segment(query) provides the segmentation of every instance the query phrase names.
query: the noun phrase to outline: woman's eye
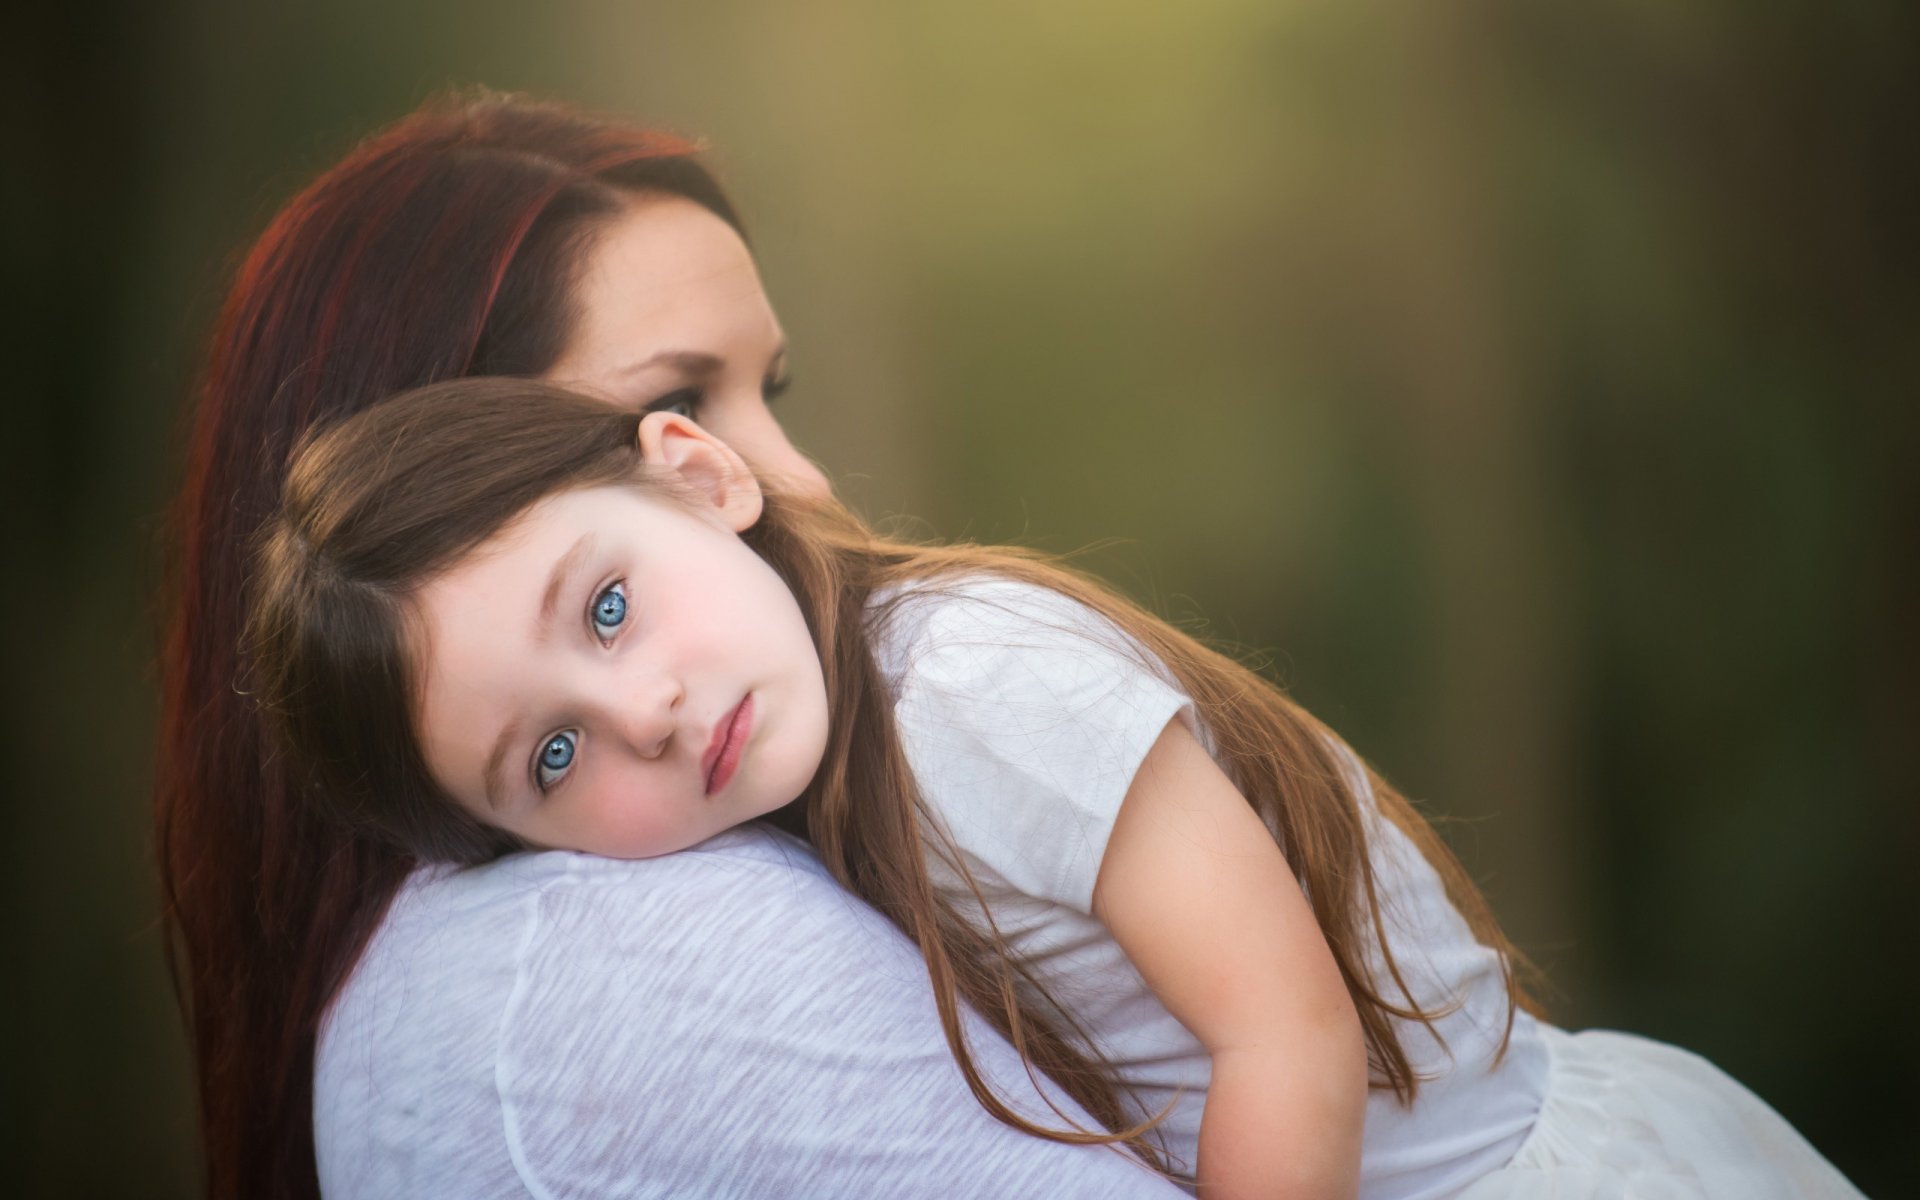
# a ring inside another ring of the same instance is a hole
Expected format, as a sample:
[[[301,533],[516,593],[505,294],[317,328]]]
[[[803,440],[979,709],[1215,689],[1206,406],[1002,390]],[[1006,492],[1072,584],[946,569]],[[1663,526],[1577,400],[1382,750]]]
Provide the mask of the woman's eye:
[[[535,779],[538,790],[544,793],[552,788],[564,775],[576,756],[577,742],[573,732],[561,732],[550,737],[542,746],[535,765]]]
[[[763,380],[762,391],[764,401],[770,403],[787,393],[792,384],[792,374],[783,374],[777,378],[771,376]]]
[[[623,582],[614,582],[603,589],[595,596],[590,613],[590,621],[595,632],[603,642],[611,640],[627,618],[628,604]]]
[[[646,406],[646,412],[672,412],[692,420],[698,420],[704,397],[698,388],[684,388],[668,394],[654,401]]]

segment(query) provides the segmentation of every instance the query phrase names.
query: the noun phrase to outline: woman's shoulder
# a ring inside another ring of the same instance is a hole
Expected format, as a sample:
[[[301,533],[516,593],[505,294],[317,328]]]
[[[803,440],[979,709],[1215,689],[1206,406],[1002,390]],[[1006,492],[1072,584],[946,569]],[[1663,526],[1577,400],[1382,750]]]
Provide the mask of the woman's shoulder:
[[[645,972],[662,958],[703,941],[719,947],[741,941],[776,905],[798,922],[843,920],[844,895],[810,851],[797,841],[758,825],[739,827],[677,854],[635,862],[561,851],[518,854],[476,868],[422,867],[405,881],[333,1006],[328,1019],[336,1025],[401,1010],[395,988],[413,991],[426,984],[444,994],[465,996],[481,1007],[497,1003],[537,967],[555,1004]],[[571,947],[567,954],[543,955],[538,950],[558,941]]]
[[[549,897],[562,892],[645,891],[662,886],[664,879],[717,874],[796,872],[825,878],[825,869],[802,842],[762,825],[741,825],[673,855],[637,860],[615,859],[567,850],[540,850],[511,855],[478,866],[422,865],[407,878],[395,901],[394,915],[419,907],[432,908],[442,917],[540,894]]]
[[[423,868],[409,878],[324,1018],[315,1061],[315,1123],[324,1180],[331,1172],[341,1194],[398,1194],[395,1188],[349,1186],[350,1180],[395,1180],[431,1160],[443,1194],[497,1194],[473,1172],[509,1179],[516,1169],[498,1135],[506,1112],[541,1111],[529,1087],[643,1108],[647,1086],[691,1095],[692,1075],[668,1064],[680,1045],[664,1018],[686,1006],[722,1023],[752,1022],[755,1008],[786,995],[812,996],[855,970],[846,960],[890,949],[883,919],[840,890],[805,846],[769,829],[744,826],[674,855],[624,862],[568,852],[524,853],[471,869]]]
[[[618,860],[569,851],[543,851],[513,855],[477,867],[423,866],[414,872],[399,891],[361,965],[362,974],[394,955],[416,962],[427,947],[455,947],[460,971],[468,975],[492,961],[505,966],[517,956],[514,932],[532,921],[550,927],[575,922],[581,915],[613,910],[636,911],[661,904],[682,905],[701,899],[707,922],[721,921],[745,908],[758,908],[745,899],[777,888],[793,905],[837,904],[838,889],[818,859],[800,842],[761,825],[732,828],[704,843],[672,855],[643,860]],[[574,961],[586,968],[600,961],[589,954]]]
[[[976,1107],[951,1060],[918,952],[884,917],[838,887],[803,845],[765,829],[742,828],[675,855],[630,863],[555,852],[518,856],[477,869],[415,873],[328,1016],[315,1058],[314,1130],[323,1190],[328,1196],[593,1194],[838,1195],[960,1194],[1032,1194],[1068,1172],[1099,1172],[1105,1159],[1012,1133]],[[1026,1072],[992,1031],[967,1015],[967,1035],[998,1089],[1017,1098]],[[1125,1181],[1087,1179],[1080,1195],[1126,1194]],[[1039,1121],[1050,1111],[1036,1096],[1020,1110]],[[853,1148],[847,1153],[793,1154],[793,1146]]]

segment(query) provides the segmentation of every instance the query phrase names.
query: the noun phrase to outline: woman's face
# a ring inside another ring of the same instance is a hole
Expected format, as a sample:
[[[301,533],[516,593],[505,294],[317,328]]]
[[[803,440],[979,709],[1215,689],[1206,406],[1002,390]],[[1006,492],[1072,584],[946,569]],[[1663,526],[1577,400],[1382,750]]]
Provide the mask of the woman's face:
[[[682,412],[729,444],[770,484],[824,497],[831,489],[821,470],[792,445],[768,406],[787,384],[786,344],[747,247],[730,225],[696,202],[666,194],[642,194],[601,235],[586,256],[573,298],[579,315],[567,347],[544,378],[611,397],[625,407]]]

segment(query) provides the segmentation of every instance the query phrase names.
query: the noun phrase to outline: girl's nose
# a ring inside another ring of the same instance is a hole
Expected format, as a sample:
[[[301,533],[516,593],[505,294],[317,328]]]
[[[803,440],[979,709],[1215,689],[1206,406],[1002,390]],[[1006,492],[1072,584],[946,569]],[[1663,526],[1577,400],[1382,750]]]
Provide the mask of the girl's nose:
[[[666,751],[677,732],[684,693],[676,678],[664,672],[658,672],[633,682],[622,692],[613,715],[616,727],[635,753],[646,759],[657,758]]]

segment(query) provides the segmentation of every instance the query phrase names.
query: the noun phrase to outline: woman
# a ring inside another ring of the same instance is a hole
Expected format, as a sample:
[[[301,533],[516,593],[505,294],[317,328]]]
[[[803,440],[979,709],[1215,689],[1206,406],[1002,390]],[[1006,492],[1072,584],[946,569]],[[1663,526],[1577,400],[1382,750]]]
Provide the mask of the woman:
[[[772,479],[797,490],[825,490],[824,476],[791,446],[766,405],[786,385],[784,344],[727,200],[685,142],[483,93],[443,99],[365,142],[283,208],[244,260],[216,328],[178,507],[179,576],[166,648],[155,832],[167,914],[197,1072],[209,1192],[214,1197],[315,1196],[315,1050],[324,1015],[351,975],[358,1023],[332,1042],[370,1056],[421,1042],[359,1042],[354,1031],[406,1029],[414,1010],[380,1009],[380,973],[353,973],[372,941],[375,962],[405,972],[424,952],[418,931],[448,928],[440,903],[459,883],[430,880],[374,939],[415,864],[405,855],[321,821],[265,752],[259,717],[237,675],[237,640],[246,606],[244,567],[256,531],[276,500],[288,452],[310,428],[410,386],[470,373],[540,376],[594,390],[616,404],[677,410],[705,424]],[[848,953],[802,955],[748,985],[802,994],[849,971],[881,1011],[873,1026],[854,1020],[838,1034],[847,1044],[918,1019],[903,987],[925,982],[893,968],[884,934],[830,915],[844,908],[794,846],[749,848],[755,887],[715,887],[698,857],[673,869],[697,878],[617,875],[607,888],[708,896],[701,942],[677,928],[638,948],[579,942],[541,975],[565,1028],[587,1018],[571,1005],[609,979],[658,986],[662,962],[645,956],[707,948],[765,926],[755,896],[771,890],[815,922],[795,922]],[[1098,1182],[1118,1157],[966,1124],[957,1141],[984,1175],[1012,1162],[1007,1182],[1053,1165],[1107,1190],[1164,1186],[1128,1163],[1123,1180]],[[938,1115],[942,1058],[910,1048],[862,1076],[876,1142],[901,1111]],[[697,1090],[764,1096],[742,1077],[808,1048],[780,1040],[777,1024],[733,1058],[683,1060],[662,1109],[681,1114]],[[427,1114],[442,1157],[355,1179],[371,1195],[405,1177],[412,1192],[472,1187],[435,1171],[482,1157]],[[473,996],[527,966],[451,956],[423,980]],[[328,1138],[369,1105],[343,1090],[364,1071],[323,1075],[318,1117]],[[707,1170],[692,1190],[764,1191],[769,1180],[709,1165],[725,1141],[691,1156]],[[495,1156],[526,1182],[531,1145],[523,1129]],[[749,1002],[709,972],[688,983],[700,995]],[[471,1048],[476,1019],[453,1030],[434,1062]],[[606,1159],[607,1181],[659,1161]],[[810,1078],[785,1072],[777,1086],[805,1097]],[[552,1078],[548,1098],[595,1083]],[[581,1061],[608,1054],[606,1044],[571,1045]],[[647,1132],[664,1143],[687,1133],[686,1123]],[[621,1042],[637,1062],[663,1046]],[[476,1130],[513,1122],[504,1112],[478,1117]],[[731,1033],[752,1019],[749,1006],[722,1024]],[[827,1191],[849,1182],[823,1161]],[[621,1106],[588,1094],[583,1113]],[[345,1163],[358,1153],[351,1139],[332,1144]],[[406,1138],[401,1130],[361,1130],[368,1138]],[[908,1105],[892,1089],[904,1079],[917,1099]],[[915,1179],[894,1174],[885,1187],[912,1189]],[[624,1126],[603,1140],[629,1146]],[[460,1077],[492,1083],[497,1070]]]

